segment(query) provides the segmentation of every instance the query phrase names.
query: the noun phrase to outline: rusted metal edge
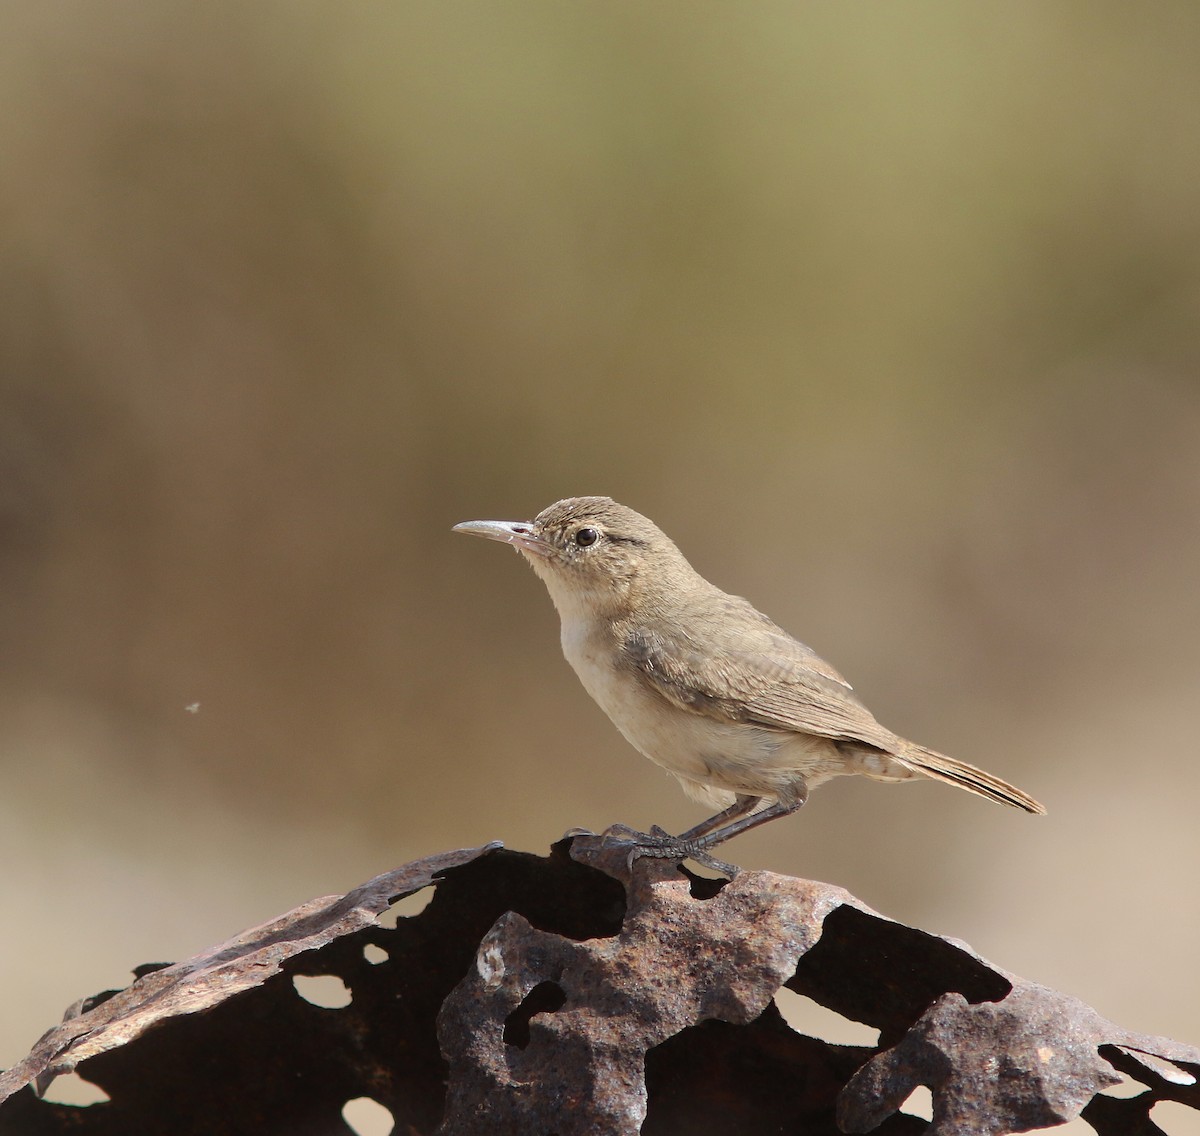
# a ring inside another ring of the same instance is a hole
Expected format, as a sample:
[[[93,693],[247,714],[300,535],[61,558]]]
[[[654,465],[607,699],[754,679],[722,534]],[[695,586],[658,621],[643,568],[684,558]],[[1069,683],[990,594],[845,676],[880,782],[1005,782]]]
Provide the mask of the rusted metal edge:
[[[206,1010],[247,989],[261,985],[295,955],[319,949],[335,939],[369,926],[394,902],[437,882],[440,875],[504,847],[500,841],[478,847],[446,852],[415,861],[379,875],[344,894],[319,897],[182,962],[144,973],[123,990],[79,1001],[67,1010],[64,1020],[41,1037],[25,1060],[0,1074],[0,1103],[30,1083],[41,1094],[55,1077],[68,1072],[85,1059],[124,1045],[164,1020]]]

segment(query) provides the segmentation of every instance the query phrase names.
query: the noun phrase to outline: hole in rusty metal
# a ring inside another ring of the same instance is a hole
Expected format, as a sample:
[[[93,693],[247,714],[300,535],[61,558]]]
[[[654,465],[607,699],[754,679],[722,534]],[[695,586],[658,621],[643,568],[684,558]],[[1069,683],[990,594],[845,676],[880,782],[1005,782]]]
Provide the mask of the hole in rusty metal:
[[[646,1116],[640,1131],[645,1136],[700,1136],[729,1136],[764,1133],[836,1132],[833,1120],[838,1090],[862,1062],[863,1052],[852,1048],[838,1050],[822,1041],[796,1033],[784,1021],[773,1003],[769,1003],[760,1017],[743,1026],[712,1019],[685,1028],[645,1052]]]
[[[1129,1098],[1138,1096],[1147,1091],[1147,1086],[1121,1073],[1121,1080],[1118,1084],[1110,1086],[1102,1090],[1103,1095],[1118,1098]]]
[[[364,958],[369,964],[376,965],[380,964],[389,960],[391,955],[383,948],[373,943],[367,943],[363,949],[363,954]]]
[[[969,1002],[999,1001],[1013,989],[1009,980],[952,943],[922,931],[886,921],[881,917],[843,903],[825,916],[819,940],[801,956],[795,974],[786,982],[789,988],[808,995],[852,1021],[867,1022],[895,1040],[943,993],[958,992]],[[863,982],[863,976],[892,976],[903,973],[903,980]]]
[[[681,864],[678,869],[690,882],[690,895],[694,898],[700,900],[706,900],[714,898],[730,881],[724,877],[712,877],[701,875]]]
[[[431,885],[394,901],[389,908],[378,916],[376,921],[379,925],[389,928],[395,928],[399,918],[409,918],[420,914],[426,908],[436,892],[435,886]]]
[[[879,1030],[860,1022],[855,1022],[821,1005],[810,998],[783,986],[774,996],[775,1003],[787,1023],[797,1032],[838,1045],[851,1045],[875,1048],[879,1043]]]
[[[77,1073],[71,1072],[57,1076],[43,1095],[43,1099],[50,1102],[78,1107],[84,1107],[110,1100],[109,1096],[103,1089],[82,1077]]]
[[[900,1106],[901,1112],[929,1121],[933,1119],[933,1100],[931,1091],[926,1085],[917,1085]]]
[[[543,981],[532,988],[518,1007],[506,1017],[503,1032],[503,1042],[524,1050],[530,1042],[530,1021],[536,1014],[557,1012],[566,1002],[566,993],[557,983],[550,981]]]
[[[324,1008],[342,1008],[350,1004],[352,997],[351,991],[340,978],[330,975],[313,976],[295,975],[292,980],[295,988],[300,997],[312,1004]]]
[[[1051,1133],[1055,1136],[1096,1136],[1098,1130],[1081,1117],[1076,1117],[1064,1124],[1040,1131],[1047,1133]]]
[[[1174,1101],[1159,1101],[1150,1111],[1150,1119],[1168,1136],[1193,1136],[1200,1131],[1200,1126],[1197,1122],[1197,1114],[1195,1110],[1181,1103]]]
[[[394,1130],[395,1120],[392,1112],[383,1105],[369,1097],[359,1097],[346,1102],[342,1109],[342,1116],[348,1127],[358,1136],[388,1136]]]

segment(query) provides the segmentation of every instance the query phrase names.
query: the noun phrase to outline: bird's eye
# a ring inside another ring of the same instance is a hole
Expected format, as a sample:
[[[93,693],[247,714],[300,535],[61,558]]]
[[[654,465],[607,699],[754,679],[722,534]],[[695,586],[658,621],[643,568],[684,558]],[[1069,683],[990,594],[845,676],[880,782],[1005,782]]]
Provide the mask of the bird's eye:
[[[587,547],[595,544],[598,539],[600,534],[596,529],[589,527],[583,527],[576,532],[574,538],[576,544],[580,547]]]

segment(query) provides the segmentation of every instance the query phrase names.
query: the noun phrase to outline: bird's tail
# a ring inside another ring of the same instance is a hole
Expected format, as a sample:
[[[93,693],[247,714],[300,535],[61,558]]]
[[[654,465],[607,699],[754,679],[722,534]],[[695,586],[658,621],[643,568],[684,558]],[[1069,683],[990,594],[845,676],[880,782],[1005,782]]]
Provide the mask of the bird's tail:
[[[991,800],[1036,814],[1045,814],[1046,810],[1039,802],[1018,788],[983,770],[962,761],[909,742],[894,757],[902,764],[930,777],[954,785]]]

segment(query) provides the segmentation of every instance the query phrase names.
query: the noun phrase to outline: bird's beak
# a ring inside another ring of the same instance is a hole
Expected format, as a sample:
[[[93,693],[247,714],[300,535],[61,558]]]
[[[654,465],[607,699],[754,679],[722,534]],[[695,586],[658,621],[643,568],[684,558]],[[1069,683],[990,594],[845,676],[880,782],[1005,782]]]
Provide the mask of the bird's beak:
[[[488,521],[480,520],[463,522],[454,526],[452,531],[464,533],[511,544],[520,551],[546,557],[550,554],[552,546],[534,534],[531,522]]]

